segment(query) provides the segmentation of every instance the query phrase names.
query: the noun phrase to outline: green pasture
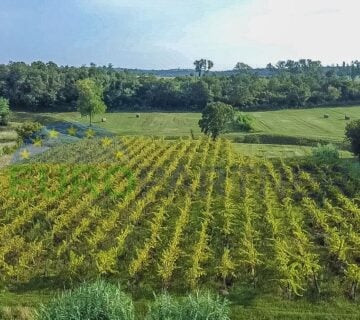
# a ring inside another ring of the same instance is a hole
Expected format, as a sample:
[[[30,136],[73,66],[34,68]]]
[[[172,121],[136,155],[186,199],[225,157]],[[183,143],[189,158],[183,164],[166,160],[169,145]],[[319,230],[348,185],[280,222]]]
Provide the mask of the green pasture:
[[[250,134],[271,135],[285,137],[290,137],[329,141],[335,143],[340,143],[344,141],[344,131],[347,121],[345,115],[353,119],[360,119],[360,105],[351,107],[333,107],[309,109],[266,111],[249,113],[254,119],[254,131]],[[198,126],[198,120],[202,117],[200,113],[185,113],[176,112],[172,113],[156,112],[139,112],[139,118],[136,112],[118,112],[95,116],[94,125],[105,129],[113,133],[121,135],[147,135],[171,137],[189,136],[191,129],[195,136],[202,135]],[[273,144],[234,144],[235,149],[239,152],[257,156],[276,157],[306,156],[311,153],[311,147],[299,145],[279,144],[275,140]],[[14,112],[12,121],[19,122],[26,120],[37,120],[44,124],[50,124],[56,121],[64,121],[72,123],[88,124],[89,118],[80,116],[79,112],[45,113]],[[233,139],[248,135],[240,132],[233,132],[225,135]],[[351,153],[343,152],[342,157],[350,157]],[[106,122],[101,121],[102,117],[106,118]],[[329,118],[323,118],[326,113]],[[0,143],[2,133],[0,131]]]
[[[288,158],[293,157],[302,157],[311,155],[313,147],[306,146],[288,145],[266,144],[257,144],[237,143],[233,143],[233,147],[237,152],[245,155],[271,158],[276,157]],[[341,158],[352,158],[353,156],[351,152],[341,150],[340,153]]]
[[[254,125],[255,133],[323,139],[335,142],[343,141],[344,135],[344,131],[347,121],[344,116],[346,115],[353,119],[360,119],[360,106],[352,107],[336,107],[309,109],[267,111],[259,112],[248,112],[254,119]],[[140,118],[135,117],[137,113],[119,112],[117,113],[108,113],[102,116],[96,116],[94,125],[104,128],[112,132],[122,135],[146,135],[169,136],[189,136],[191,128],[195,135],[201,134],[198,125],[198,121],[201,117],[201,113],[180,113],[140,112]],[[37,119],[48,124],[55,120],[72,122],[85,124],[89,121],[87,117],[81,117],[79,113],[75,112],[68,112],[66,113],[14,113],[13,117],[15,121],[21,121],[25,119]],[[230,136],[242,135],[242,133],[231,133]],[[102,117],[106,117],[106,122],[101,122]],[[329,115],[329,118],[324,118],[325,114]]]
[[[352,107],[317,108],[312,109],[284,110],[261,112],[256,112],[250,113],[255,119],[254,126],[256,131],[264,133],[268,133],[281,135],[314,138],[324,139],[332,141],[342,141],[344,137],[344,130],[348,120],[345,120],[345,115],[349,116],[351,120],[360,119],[360,106],[356,106]],[[323,118],[326,113],[330,118]]]

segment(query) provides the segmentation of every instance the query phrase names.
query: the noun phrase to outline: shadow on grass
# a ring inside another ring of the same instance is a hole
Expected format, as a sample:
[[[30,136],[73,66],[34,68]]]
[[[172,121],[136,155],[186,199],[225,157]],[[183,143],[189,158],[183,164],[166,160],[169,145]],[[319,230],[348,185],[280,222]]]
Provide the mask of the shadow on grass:
[[[258,294],[254,288],[248,288],[244,287],[240,289],[242,290],[235,290],[230,293],[229,297],[228,297],[231,302],[236,305],[240,305],[246,307],[252,306]]]
[[[14,122],[35,121],[39,122],[43,125],[47,125],[52,123],[61,122],[60,120],[50,115],[46,114],[37,113],[23,112],[15,112],[11,114],[11,121]]]

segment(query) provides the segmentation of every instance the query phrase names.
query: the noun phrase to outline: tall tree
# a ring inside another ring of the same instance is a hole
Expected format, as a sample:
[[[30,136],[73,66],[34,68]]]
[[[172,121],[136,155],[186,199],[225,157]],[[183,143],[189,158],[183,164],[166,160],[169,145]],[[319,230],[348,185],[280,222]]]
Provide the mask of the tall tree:
[[[214,64],[212,60],[202,59],[198,60],[195,60],[194,62],[195,68],[195,72],[197,72],[199,76],[200,77],[207,72],[208,72],[213,68]]]
[[[87,78],[82,80],[77,81],[76,85],[78,92],[78,101],[77,103],[79,112],[83,115],[89,116],[90,120],[90,127],[92,124],[92,119],[95,114],[100,114],[106,112],[106,106],[103,100],[103,90],[93,79]]]
[[[211,60],[207,60],[207,71],[206,69],[207,72],[211,70],[209,69],[212,69],[214,65],[213,61]]]
[[[253,69],[248,65],[242,62],[237,62],[234,68],[234,70],[238,71],[247,72]]]

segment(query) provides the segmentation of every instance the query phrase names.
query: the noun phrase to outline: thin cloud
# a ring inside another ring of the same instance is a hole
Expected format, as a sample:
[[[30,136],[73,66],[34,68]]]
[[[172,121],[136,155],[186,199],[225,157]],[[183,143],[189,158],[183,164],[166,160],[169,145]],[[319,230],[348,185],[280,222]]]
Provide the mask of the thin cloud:
[[[231,67],[237,60],[248,62],[256,66],[262,66],[271,61],[289,58],[296,59],[304,57],[308,58],[319,59],[328,64],[354,59],[360,57],[360,42],[355,40],[354,33],[358,26],[357,17],[360,7],[360,3],[356,0],[329,1],[321,0],[256,0],[246,4],[236,5],[222,9],[188,26],[183,37],[174,43],[168,45],[190,56],[213,55],[214,62],[218,61],[221,67]]]

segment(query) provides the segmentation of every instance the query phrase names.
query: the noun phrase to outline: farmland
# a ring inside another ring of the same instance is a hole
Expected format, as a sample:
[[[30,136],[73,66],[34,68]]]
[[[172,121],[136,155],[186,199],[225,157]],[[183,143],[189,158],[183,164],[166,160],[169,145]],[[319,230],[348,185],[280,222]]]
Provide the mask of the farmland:
[[[327,107],[329,108],[272,111],[260,112],[247,112],[253,119],[253,129],[252,133],[230,132],[224,136],[237,143],[239,139],[258,137],[263,138],[255,144],[250,139],[244,143],[234,145],[237,152],[249,155],[265,157],[281,157],[304,156],[311,154],[311,146],[317,145],[317,141],[342,144],[344,140],[344,129],[346,124],[345,115],[353,119],[360,119],[360,107]],[[201,136],[198,124],[200,113],[181,113],[141,112],[138,119],[134,113],[106,113],[106,122],[101,122],[99,116],[95,121],[95,126],[113,134],[126,135],[154,136],[172,138],[190,136],[191,130],[196,137]],[[37,120],[46,125],[58,122],[73,123],[77,125],[86,125],[89,120],[85,117],[81,117],[79,113],[72,112],[62,113],[22,113],[13,114],[13,121],[20,122],[26,120]],[[348,158],[352,155],[344,150],[342,157]],[[324,114],[330,115],[326,120]]]
[[[338,142],[343,140],[344,136],[344,129],[346,124],[345,115],[348,115],[352,120],[360,118],[360,107],[355,106],[353,107],[333,107],[312,109],[284,110],[260,112],[248,112],[254,119],[254,133],[313,138],[321,138],[329,141]],[[196,134],[200,133],[197,123],[201,115],[200,113],[182,113],[140,112],[140,118],[136,118],[134,113],[124,113],[110,113],[106,114],[107,122],[101,123],[99,118],[96,125],[118,134],[125,135],[146,135],[169,136],[189,136],[191,128]],[[56,119],[87,124],[88,118],[81,118],[79,113],[70,112],[68,113],[46,113],[42,115]],[[324,120],[324,114],[328,114],[329,118]],[[31,112],[27,115],[31,118]],[[239,133],[231,134],[232,135],[239,135]],[[36,113],[33,117],[37,117]]]
[[[232,305],[232,319],[264,317],[268,319],[331,319],[359,317],[357,303],[352,301],[358,290],[355,285],[359,270],[359,240],[360,187],[348,170],[346,163],[351,163],[352,153],[340,149],[341,161],[338,165],[320,166],[310,161],[312,146],[299,144],[237,143],[237,137],[262,135],[266,136],[302,138],[340,143],[344,137],[345,114],[354,119],[360,116],[359,107],[289,110],[250,113],[254,120],[254,130],[251,134],[229,133],[214,142],[201,134],[197,124],[200,113],[141,113],[138,119],[134,113],[107,113],[105,123],[95,119],[94,128],[99,135],[89,140],[81,130],[87,130],[88,119],[76,113],[13,113],[11,125],[0,133],[4,145],[13,144],[17,136],[13,127],[26,120],[37,120],[49,128],[60,130],[62,138],[49,140],[50,150],[36,155],[38,146],[25,146],[30,152],[30,158],[22,160],[19,150],[14,158],[17,162],[0,170],[0,280],[3,290],[0,294],[0,316],[2,306],[13,308],[29,306],[29,310],[50,299],[58,290],[100,277],[119,283],[134,297],[138,314],[145,314],[145,301],[152,301],[153,293],[165,290],[180,296],[197,289],[209,289],[214,292],[226,292]],[[78,126],[78,137],[70,137],[67,130],[73,125]],[[191,140],[190,129],[196,138]],[[6,164],[12,159],[5,156]]]
[[[166,289],[177,294],[199,288],[252,288],[258,293],[265,292],[289,299],[322,295],[345,298],[352,294],[359,269],[357,262],[360,258],[359,215],[359,203],[360,191],[356,183],[340,168],[319,167],[299,162],[247,157],[237,154],[228,140],[220,139],[214,142],[206,138],[196,140],[182,139],[171,142],[159,138],[133,137],[118,137],[111,140],[103,139],[85,140],[66,146],[60,146],[22,163],[8,167],[0,172],[0,233],[2,258],[0,262],[1,282],[12,288],[28,287],[39,280],[45,288],[92,279],[100,275],[121,281],[137,297],[151,297],[153,291]]]

